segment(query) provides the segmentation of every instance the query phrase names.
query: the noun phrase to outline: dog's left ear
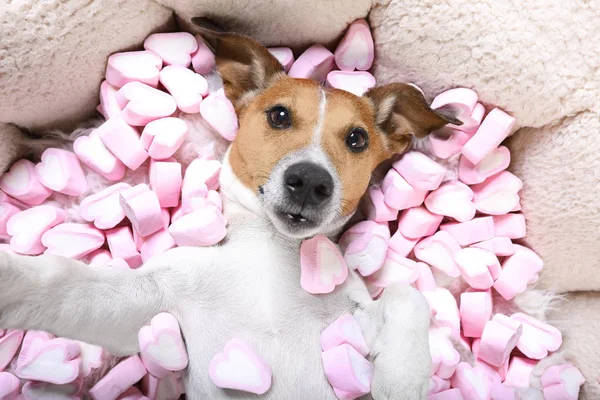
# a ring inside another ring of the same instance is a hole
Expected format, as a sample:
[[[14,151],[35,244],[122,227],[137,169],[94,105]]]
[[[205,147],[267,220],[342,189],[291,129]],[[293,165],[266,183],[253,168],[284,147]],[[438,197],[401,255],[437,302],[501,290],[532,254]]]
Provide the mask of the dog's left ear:
[[[453,109],[434,110],[430,108],[422,93],[412,85],[399,83],[394,83],[372,89],[363,95],[371,100],[375,108],[375,122],[378,128],[386,135],[389,149],[394,154],[400,154],[407,150],[411,144],[412,136],[423,138],[433,131],[441,128],[448,124],[462,125],[462,122],[453,116]]]
[[[285,76],[283,68],[277,59],[263,46],[251,38],[240,34],[223,32],[211,22],[203,18],[192,18],[192,22],[196,25],[197,32],[201,35],[208,45],[214,51],[217,68],[223,80],[225,93],[234,106],[238,114],[245,108],[253,97],[261,91],[267,88],[274,80]]]

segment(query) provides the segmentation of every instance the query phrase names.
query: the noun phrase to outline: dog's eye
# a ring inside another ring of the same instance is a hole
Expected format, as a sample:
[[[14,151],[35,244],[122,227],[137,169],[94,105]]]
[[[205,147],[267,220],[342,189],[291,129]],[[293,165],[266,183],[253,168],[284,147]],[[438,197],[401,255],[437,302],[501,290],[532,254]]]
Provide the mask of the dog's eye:
[[[269,123],[273,128],[280,129],[285,129],[291,127],[291,117],[290,113],[288,109],[282,106],[276,106],[267,111],[267,119]]]
[[[368,146],[368,137],[367,133],[364,129],[360,128],[352,128],[348,134],[346,138],[346,144],[351,151],[358,153],[364,151]]]

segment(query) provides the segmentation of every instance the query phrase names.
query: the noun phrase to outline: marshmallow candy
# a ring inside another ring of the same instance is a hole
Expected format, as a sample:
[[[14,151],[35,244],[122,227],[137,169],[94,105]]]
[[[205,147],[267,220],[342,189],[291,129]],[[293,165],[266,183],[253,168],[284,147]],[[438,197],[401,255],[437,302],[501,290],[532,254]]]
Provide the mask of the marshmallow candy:
[[[429,376],[436,376],[442,379],[448,379],[453,375],[460,360],[460,355],[451,342],[447,334],[443,329],[433,327],[429,329],[429,345],[432,362],[432,368]]]
[[[103,232],[88,224],[68,223],[63,223],[52,228],[43,234],[41,240],[43,245],[47,248],[44,254],[53,254],[75,259],[81,259],[93,251],[98,249],[104,244],[105,240]]]
[[[424,203],[429,211],[436,214],[450,217],[460,222],[465,222],[471,220],[474,216],[476,212],[475,204],[472,202],[473,196],[473,191],[467,186],[457,181],[452,181],[442,185],[437,189],[431,192],[426,198]]]
[[[148,157],[147,153],[142,146],[139,139],[139,135],[136,129],[127,124],[122,118],[112,118],[100,126],[96,131],[103,144],[108,148],[113,155],[117,158],[126,166],[132,170],[135,170],[141,166]]]
[[[311,79],[320,82],[325,82],[328,73],[334,69],[335,63],[333,54],[323,46],[319,44],[315,44],[307,49],[291,66],[288,72],[288,76],[292,78],[298,78]]]
[[[382,188],[385,203],[390,207],[397,210],[402,210],[420,206],[423,202],[427,193],[427,190],[419,190],[410,185],[396,170],[391,169],[386,175],[382,183]]]
[[[130,267],[135,268],[139,267],[142,263],[141,256],[137,249],[133,238],[131,229],[127,226],[114,228],[105,232],[108,246],[114,259],[122,259],[126,261]]]
[[[144,128],[140,140],[143,149],[147,151],[149,156],[156,160],[164,160],[170,158],[177,151],[184,141],[188,133],[188,124],[180,118],[170,117],[155,120],[149,123]]]
[[[198,48],[198,44],[194,36],[186,32],[170,32],[168,33],[157,33],[149,35],[144,42],[144,49],[156,53],[166,65],[174,65],[188,68],[191,63],[191,56]]]
[[[130,82],[141,82],[156,88],[159,81],[159,72],[162,67],[162,59],[154,53],[149,51],[137,51],[131,52],[118,53],[111,55],[108,59],[106,71],[106,80],[112,85],[119,88]]]
[[[35,172],[35,164],[28,160],[23,159],[18,161],[11,167],[9,171],[3,174],[0,178],[0,187],[5,193],[30,206],[34,206],[39,205],[45,201],[53,192],[38,181]]]
[[[459,245],[464,246],[490,239],[494,237],[495,233],[494,222],[492,217],[478,217],[466,222],[458,223],[446,223],[441,225],[440,229],[447,232],[455,238]]]
[[[203,75],[207,75],[211,73],[215,66],[215,57],[212,51],[208,47],[205,42],[200,35],[197,35],[196,38],[198,49],[192,54],[191,61],[193,69],[196,73]]]
[[[461,157],[459,164],[459,179],[463,182],[470,185],[484,182],[488,178],[506,169],[510,163],[510,151],[504,146],[500,146],[494,150],[478,164],[472,164],[465,156]]]
[[[87,136],[82,136],[76,139],[73,146],[74,150],[80,161],[110,181],[116,181],[120,180],[124,177],[126,170],[124,164],[108,150],[102,141],[96,129]]]
[[[7,223],[10,218],[21,211],[20,209],[13,205],[8,203],[2,202],[0,205],[0,239],[9,239],[10,237],[7,231]]]
[[[163,208],[176,207],[179,203],[179,199],[182,183],[182,171],[181,164],[177,162],[163,161],[157,161],[151,160],[149,173],[150,177],[150,185],[152,189],[156,194],[160,205]]]
[[[79,210],[80,216],[85,220],[89,222],[93,222],[98,229],[110,229],[116,226],[125,218],[125,214],[119,202],[119,197],[120,193],[131,188],[129,184],[121,182],[108,187],[101,191],[82,200]]]
[[[384,222],[396,220],[398,215],[398,210],[388,206],[384,200],[384,195],[380,187],[372,187],[368,189],[368,194],[365,199],[364,208],[365,213],[368,219],[377,222]]]
[[[77,400],[81,398],[82,380],[79,379],[69,383],[58,385],[45,382],[37,382],[29,381],[24,384],[22,390],[22,395],[25,400],[42,400],[46,399],[51,400]]]
[[[428,396],[428,400],[463,400],[464,398],[462,395],[461,391],[457,388],[452,388],[454,389],[445,390]]]
[[[439,287],[432,291],[426,291],[422,293],[428,301],[435,326],[443,328],[449,328],[444,330],[449,333],[454,338],[460,338],[460,319],[459,310],[454,296],[445,288]]]
[[[168,313],[161,313],[153,317],[149,326],[145,326],[140,329],[138,336],[142,361],[149,372],[158,377],[164,377],[167,371],[179,371],[184,369],[188,363],[188,355],[183,341],[178,323],[174,316]]]
[[[525,218],[523,214],[518,214],[510,213],[510,214],[494,216],[494,222],[496,235],[513,239],[517,239],[525,237],[526,233],[526,222]]]
[[[478,243],[473,244],[469,247],[480,248],[489,251],[493,253],[497,256],[507,256],[511,255],[515,253],[515,248],[512,242],[509,238],[505,237],[494,237],[494,238],[482,241]]]
[[[500,264],[496,256],[492,253],[486,250],[475,248],[464,248],[457,252],[454,258],[464,280],[473,288],[483,290],[490,288],[498,277],[501,269]]]
[[[117,102],[122,109],[121,118],[130,125],[137,126],[144,126],[154,120],[172,115],[177,110],[177,105],[173,97],[169,94],[140,82],[131,82],[124,85],[116,94]]]
[[[522,327],[520,323],[502,314],[496,314],[491,320],[487,322],[482,333],[479,349],[478,357],[482,360],[495,367],[499,367],[507,361],[510,354],[517,344],[522,334]]]
[[[376,79],[369,72],[361,71],[332,71],[327,74],[326,83],[330,87],[347,91],[357,96],[361,96],[376,85]]]
[[[268,48],[268,50],[280,63],[283,67],[285,72],[287,73],[294,61],[294,57],[293,53],[291,49],[286,47],[278,47],[274,48]]]
[[[559,330],[552,326],[523,313],[516,313],[510,317],[523,325],[523,333],[516,346],[523,354],[532,359],[540,360],[547,356],[549,352],[555,351],[562,345],[562,336]]]
[[[221,388],[238,390],[258,394],[264,394],[270,389],[272,376],[269,366],[264,361],[249,344],[242,340],[236,338],[228,341],[223,352],[218,354],[212,358],[209,367],[209,374],[211,379],[215,385]]]
[[[163,228],[163,222],[160,203],[156,193],[151,191],[146,184],[141,184],[124,191],[119,194],[120,198],[119,200],[125,214],[130,221],[136,232],[142,236],[147,236]]]
[[[393,284],[401,283],[406,284],[410,284],[416,281],[419,275],[419,273],[416,262],[405,257],[400,256],[391,250],[388,250],[385,261],[380,269],[366,278],[375,286],[384,288]]]
[[[409,238],[416,239],[421,237],[433,235],[439,227],[444,216],[431,213],[423,206],[405,209],[400,216],[398,222],[398,230],[405,236]]]
[[[579,391],[582,384],[585,383],[585,379],[579,370],[574,366],[570,364],[563,364],[561,365],[555,365],[547,369],[543,374],[541,380],[543,388],[544,398],[550,400],[577,400],[579,397]]]
[[[111,118],[120,116],[122,110],[118,103],[116,99],[116,95],[118,88],[112,85],[106,80],[101,83],[100,90],[100,103],[99,107],[101,113],[104,117],[107,120]]]
[[[341,284],[347,279],[348,269],[342,255],[336,245],[329,240],[325,235],[318,235],[310,239],[303,241],[300,250],[301,272],[301,285],[304,290],[312,294],[330,293],[334,290],[336,286]]]
[[[398,229],[392,236],[389,241],[389,248],[395,252],[399,255],[405,257],[409,255],[419,240],[420,239],[412,239],[408,238],[402,234]]]
[[[7,221],[6,229],[9,236],[11,236],[10,243],[12,250],[19,254],[30,255],[39,255],[46,249],[41,240],[43,234],[53,227],[65,221],[67,215],[65,211],[48,205],[40,205],[15,214]]]
[[[460,247],[456,240],[448,233],[444,231],[438,231],[433,235],[422,240],[414,247],[414,254],[417,259],[426,263],[452,277],[458,277],[460,272],[454,259],[456,253],[460,251]]]
[[[362,396],[370,392],[373,375],[373,365],[363,357],[353,347],[348,344],[343,344],[323,352],[322,357],[324,372],[338,399],[352,400]]]
[[[525,247],[518,245],[514,245],[515,249],[515,253],[505,259],[502,265],[502,270],[499,275],[498,279],[494,283],[494,288],[507,300],[513,299],[516,295],[525,291],[528,284],[534,283],[538,280],[540,272],[543,266],[543,261],[535,252]]]
[[[344,258],[348,267],[353,270],[357,270],[363,276],[368,276],[380,269],[383,264],[386,257],[388,244],[390,237],[389,228],[371,221],[363,221],[350,228],[340,239],[340,248],[345,249]]]
[[[522,357],[518,357],[512,357],[503,383],[508,386],[515,388],[528,388],[530,384],[531,375],[537,363],[536,361],[530,360]]]
[[[146,374],[146,370],[142,362],[138,356],[134,355],[122,361],[114,367],[100,380],[89,390],[89,395],[95,400],[115,400],[137,382]]]
[[[19,397],[20,387],[20,380],[12,374],[8,372],[0,372],[0,399],[5,400],[15,400]]]
[[[421,292],[427,291],[431,291],[435,290],[437,286],[430,267],[427,264],[420,262],[417,263],[417,268],[419,275],[415,283],[417,289]]]
[[[85,176],[78,159],[74,153],[65,150],[53,148],[50,148],[45,150],[41,157],[41,162],[35,166],[35,173],[38,180],[45,186],[51,190],[72,196],[78,196],[84,193],[88,188]]]
[[[433,100],[430,107],[435,110],[437,109],[450,107],[457,113],[456,117],[464,123],[461,125],[457,125],[449,124],[447,127],[469,132],[475,129],[479,126],[479,122],[471,117],[474,112],[477,105],[478,97],[477,93],[470,89],[466,88],[454,88],[437,95]]]
[[[471,337],[480,338],[486,324],[490,319],[492,314],[493,302],[491,292],[491,290],[481,292],[477,291],[468,291],[461,294],[460,299],[460,316],[462,323],[463,332],[466,337]]]
[[[187,68],[179,66],[167,66],[160,71],[160,82],[169,92],[174,99],[179,109],[183,112],[193,114],[199,112],[199,107],[203,97],[208,94],[208,84],[205,78]]]
[[[462,154],[473,164],[479,164],[500,145],[500,144],[511,132],[515,119],[496,107],[487,115],[477,130],[475,134],[465,145],[462,150]]]
[[[9,364],[19,349],[24,336],[24,331],[20,330],[16,330],[6,330],[3,335],[0,335],[0,371],[3,371]]]
[[[507,171],[503,171],[480,184],[474,185],[471,187],[474,193],[474,201],[477,211],[491,215],[498,215],[505,214],[511,211],[519,205],[520,198],[518,194],[523,185],[521,180],[511,173]]]
[[[78,344],[70,340],[59,338],[47,340],[36,340],[31,342],[28,346],[24,343],[17,362],[15,373],[19,378],[52,383],[57,384],[65,384],[73,381],[78,377],[80,368],[81,360],[79,357],[80,352],[80,348]]]
[[[207,206],[185,215],[170,225],[169,231],[178,246],[213,246],[222,240],[226,234],[226,220],[220,211],[215,206]]]
[[[218,133],[225,139],[229,141],[233,141],[236,138],[239,127],[236,113],[232,103],[226,97],[223,89],[221,89],[209,94],[200,104],[200,113],[205,121]]]
[[[320,340],[322,350],[325,351],[335,348],[343,344],[347,344],[353,347],[361,356],[366,357],[369,352],[368,346],[364,338],[361,327],[355,318],[351,315],[347,314],[339,318],[335,321],[322,332]]]
[[[419,190],[434,190],[439,187],[446,172],[446,169],[422,153],[414,151],[409,151],[403,155],[401,159],[393,164],[393,168],[401,174],[402,176],[410,185]]]
[[[374,58],[374,43],[368,23],[363,18],[352,23],[346,32],[335,51],[335,62],[342,71],[352,71],[355,69],[362,71],[366,71],[371,68]]]
[[[457,367],[455,373],[451,380],[452,387],[459,389],[462,395],[462,398],[466,400],[475,400],[488,399],[489,397],[490,388],[486,387],[484,380],[479,376],[469,364],[465,362],[460,362]]]

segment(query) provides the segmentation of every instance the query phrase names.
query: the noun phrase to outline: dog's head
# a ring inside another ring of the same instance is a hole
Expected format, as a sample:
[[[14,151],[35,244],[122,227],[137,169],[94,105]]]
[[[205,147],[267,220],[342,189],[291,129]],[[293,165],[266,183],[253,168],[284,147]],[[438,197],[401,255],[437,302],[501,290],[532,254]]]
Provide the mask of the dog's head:
[[[377,166],[392,155],[405,152],[411,144],[413,135],[420,138],[449,123],[461,123],[451,117],[432,110],[419,90],[408,84],[395,83],[375,88],[360,97],[341,90],[326,88],[312,80],[287,78],[277,59],[264,47],[252,39],[238,34],[217,32],[211,29],[199,28],[202,35],[215,52],[217,68],[223,80],[225,92],[237,111],[239,120],[239,131],[228,156],[231,168],[236,177],[256,195],[262,207],[277,229],[288,236],[301,238],[320,233],[330,233],[342,227],[355,212]]]

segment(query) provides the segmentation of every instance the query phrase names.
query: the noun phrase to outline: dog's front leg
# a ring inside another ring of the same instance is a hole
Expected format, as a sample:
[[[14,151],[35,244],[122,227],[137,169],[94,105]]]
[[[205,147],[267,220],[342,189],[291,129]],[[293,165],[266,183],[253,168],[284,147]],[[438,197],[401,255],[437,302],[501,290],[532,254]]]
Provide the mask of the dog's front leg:
[[[115,355],[133,354],[139,351],[137,331],[156,314],[166,309],[162,288],[156,275],[161,273],[160,269],[148,269],[132,270],[108,267],[94,268],[77,261],[57,256],[44,255],[37,257],[21,256],[0,252],[0,327],[5,328],[42,330],[61,336],[84,341],[104,347]]]
[[[371,394],[374,400],[393,399],[399,399],[410,400],[427,398],[431,361],[429,348],[428,329],[430,320],[428,303],[424,297],[415,289],[410,286],[397,284],[386,288],[379,299],[368,303],[356,310],[354,314],[361,326],[371,352],[370,357],[374,367],[374,374]]]

